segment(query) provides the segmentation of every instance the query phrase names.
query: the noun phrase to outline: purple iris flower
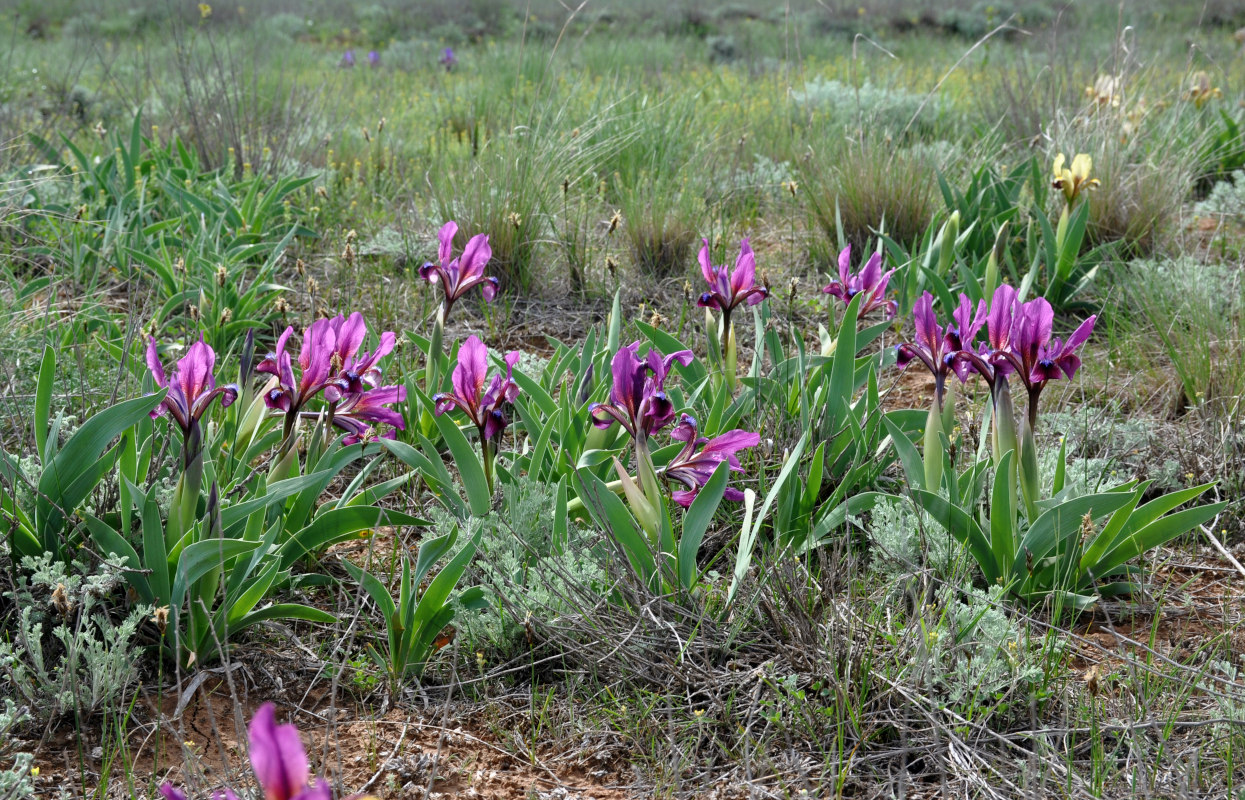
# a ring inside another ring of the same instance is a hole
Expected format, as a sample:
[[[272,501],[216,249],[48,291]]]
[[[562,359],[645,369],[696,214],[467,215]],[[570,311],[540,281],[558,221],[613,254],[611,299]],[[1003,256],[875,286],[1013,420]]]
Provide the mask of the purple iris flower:
[[[457,59],[451,47],[445,47],[439,61],[446,71],[449,72],[457,65]]]
[[[214,399],[220,398],[221,407],[227,407],[235,401],[240,390],[237,385],[229,384],[217,387],[214,379],[215,354],[212,348],[201,339],[190,347],[184,357],[179,360],[171,377],[166,376],[154,337],[150,337],[146,355],[147,365],[157,385],[168,390],[164,399],[150,414],[153,419],[168,414],[183,431],[183,468],[188,472],[194,469],[196,476],[201,469],[202,437],[200,420]]]
[[[353,50],[349,49],[344,52],[340,62],[340,66],[346,68],[351,68],[355,66],[355,58]]]
[[[676,440],[684,441],[685,445],[662,471],[667,479],[681,483],[687,489],[673,492],[671,498],[685,508],[690,506],[700,489],[705,485],[722,462],[728,463],[730,471],[743,472],[742,467],[736,454],[741,450],[757,446],[760,440],[758,433],[741,430],[733,430],[711,439],[700,437],[696,420],[689,415],[683,414],[678,425],[671,431],[671,437]],[[744,499],[743,493],[732,487],[726,487],[724,498],[738,502]]]
[[[299,409],[322,390],[328,402],[337,402],[347,392],[360,392],[377,385],[380,377],[379,359],[391,352],[396,342],[396,335],[392,332],[382,332],[379,346],[371,353],[358,351],[367,335],[366,323],[358,311],[348,317],[320,318],[304,331],[298,362],[300,375],[295,377],[292,358],[285,348],[294,331],[292,326],[287,328],[278,339],[276,351],[267,355],[256,367],[256,371],[278,376],[278,385],[265,394],[265,401],[270,408],[286,412]]]
[[[513,379],[513,369],[520,358],[520,352],[512,351],[504,356],[506,376],[495,374],[486,389],[488,363],[486,346],[473,334],[462,344],[458,353],[458,362],[451,376],[453,392],[433,395],[437,416],[456,408],[464,412],[478,431],[484,475],[489,492],[494,491],[493,460],[497,445],[508,423],[502,406],[514,403],[519,393],[519,386]]]
[[[364,391],[344,394],[333,407],[329,422],[347,433],[342,440],[343,445],[350,445],[362,442],[371,442],[381,438],[396,439],[396,430],[405,430],[404,416],[388,406],[406,401],[406,388],[402,386],[381,386]],[[388,424],[392,429],[381,434],[377,434],[376,423]],[[319,412],[301,411],[300,416],[306,418],[319,418]]]
[[[1053,324],[1053,309],[1045,298],[1039,297],[1024,303],[1019,302],[1016,290],[1004,283],[996,290],[987,319],[987,341],[975,353],[967,348],[956,355],[957,362],[965,363],[993,384],[996,378],[1016,374],[1025,386],[1029,398],[1028,417],[1031,427],[1036,421],[1037,401],[1047,382],[1063,376],[1072,378],[1082,362],[1077,352],[1093,331],[1097,315],[1090,316],[1064,341],[1057,337],[1052,340]]]
[[[1030,427],[1035,430],[1038,398],[1047,383],[1063,376],[1071,379],[1082,363],[1077,352],[1092,333],[1098,315],[1089,316],[1065,341],[1057,337],[1052,340],[1054,311],[1045,298],[1039,297],[1022,304],[1013,302],[1012,319],[1008,340],[1000,343],[992,357],[996,363],[1006,364],[1009,372],[1014,371],[1025,385],[1028,395],[1028,416]]]
[[[456,408],[464,412],[479,432],[483,441],[499,439],[508,423],[502,408],[504,404],[513,403],[519,393],[519,388],[513,379],[513,368],[520,358],[519,351],[511,351],[503,357],[507,368],[506,378],[496,373],[486,389],[488,363],[486,346],[473,334],[459,348],[458,361],[451,377],[454,392],[438,394],[432,398],[436,405],[435,412],[439,415]]]
[[[347,317],[342,315],[329,319],[319,319],[304,331],[301,350],[298,357],[299,375],[295,375],[292,358],[286,347],[295,329],[288,327],[279,338],[275,352],[269,354],[255,367],[256,371],[276,376],[276,385],[266,391],[264,399],[267,406],[286,415],[285,439],[288,445],[294,425],[308,402],[322,391],[334,414],[336,405],[342,404],[347,397],[366,393],[379,385],[381,375],[378,360],[392,351],[397,338],[393,332],[382,332],[378,347],[373,352],[359,351],[367,333],[366,323],[358,311]],[[357,407],[357,398],[350,402]]]
[[[862,317],[874,309],[882,308],[887,319],[893,318],[897,311],[897,301],[886,299],[886,292],[890,276],[894,273],[894,269],[883,273],[881,269],[881,255],[876,252],[872,254],[860,272],[855,274],[851,272],[851,246],[847,245],[839,254],[839,278],[823,288],[823,292],[839,298],[845,305],[850,303],[857,294],[866,293],[866,298],[858,314]]]
[[[447,316],[450,307],[469,290],[477,285],[481,285],[485,301],[490,301],[495,297],[498,286],[497,278],[485,275],[484,270],[492,255],[487,234],[477,234],[468,241],[460,257],[451,260],[453,240],[458,228],[457,222],[449,221],[443,225],[438,234],[439,244],[438,264],[425,263],[420,269],[420,275],[429,282],[440,285],[443,294],[444,311]]]
[[[263,800],[333,800],[328,782],[318,777],[312,785],[309,763],[297,729],[293,724],[276,725],[273,703],[265,703],[256,713],[249,726],[249,744],[251,764],[263,794]],[[186,800],[186,794],[166,783],[159,790],[166,800]],[[236,796],[229,788],[216,795],[217,800],[237,800]],[[352,795],[348,800],[376,800],[372,795]]]
[[[275,721],[275,706],[267,702],[256,713],[249,727],[250,757],[258,782],[263,790],[265,800],[332,800],[327,782],[318,779],[314,787],[309,786],[310,772],[305,752],[297,729],[293,724],[277,725]]]
[[[673,405],[664,391],[664,385],[673,362],[685,366],[691,363],[694,354],[689,350],[679,351],[663,358],[655,348],[651,348],[644,359],[639,358],[638,351],[640,342],[636,341],[619,349],[612,361],[613,384],[609,403],[596,403],[589,407],[593,423],[597,428],[606,429],[617,421],[637,442],[641,442],[673,421],[675,414]]]
[[[755,257],[748,238],[744,238],[740,245],[740,252],[733,270],[724,265],[718,266],[712,265],[708,240],[702,238],[703,246],[698,256],[704,277],[712,291],[703,293],[698,300],[698,306],[718,308],[728,319],[734,308],[742,304],[755,305],[763,301],[769,294],[768,289],[755,283]]]
[[[220,398],[221,406],[228,407],[238,397],[238,385],[228,384],[217,388],[213,373],[216,357],[212,348],[201,339],[189,348],[186,355],[178,361],[171,378],[167,377],[160,358],[155,338],[150,336],[146,356],[147,365],[159,387],[168,389],[166,396],[150,414],[153,419],[168,414],[186,434],[197,424],[213,400]]]
[[[370,68],[378,68],[380,65],[380,53],[375,50],[372,50],[367,53],[367,58]]]
[[[970,372],[977,372],[993,390],[1000,378],[1004,381],[1014,371],[1012,361],[1005,355],[1009,350],[1015,331],[1018,305],[1016,289],[1004,283],[995,290],[985,322],[987,334],[986,341],[975,346],[971,340],[963,342],[959,351],[952,353],[953,366],[963,382]]]
[[[936,399],[941,409],[945,392],[947,376],[953,372],[964,382],[970,367],[956,356],[965,348],[970,347],[986,320],[985,302],[980,300],[974,313],[968,296],[961,293],[960,304],[952,315],[953,322],[944,329],[938,323],[932,307],[934,297],[926,291],[917,301],[914,307],[915,341],[897,345],[897,365],[902,369],[915,360],[922,362],[934,376]]]

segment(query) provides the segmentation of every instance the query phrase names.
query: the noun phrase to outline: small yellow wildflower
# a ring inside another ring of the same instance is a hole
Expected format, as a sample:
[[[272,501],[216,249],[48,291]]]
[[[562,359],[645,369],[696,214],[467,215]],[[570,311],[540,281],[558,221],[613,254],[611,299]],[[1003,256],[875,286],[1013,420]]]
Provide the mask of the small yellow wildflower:
[[[1202,108],[1205,103],[1212,99],[1222,98],[1222,92],[1220,88],[1212,85],[1211,76],[1205,71],[1198,70],[1190,76],[1187,92],[1186,92],[1183,99],[1192,100],[1198,109]]]
[[[1093,189],[1100,185],[1100,180],[1089,178],[1092,167],[1092,159],[1088,154],[1080,153],[1073,158],[1070,169],[1065,167],[1066,157],[1062,152],[1057,154],[1053,166],[1053,174],[1052,187],[1062,191],[1069,207],[1075,204],[1082,191]]]
[[[199,3],[198,8],[202,19],[206,19],[210,17],[212,13],[212,7],[207,3]]]
[[[1121,99],[1122,80],[1118,76],[1108,75],[1099,75],[1095,81],[1094,85],[1085,88],[1085,95],[1093,101],[1096,107],[1119,107]]]

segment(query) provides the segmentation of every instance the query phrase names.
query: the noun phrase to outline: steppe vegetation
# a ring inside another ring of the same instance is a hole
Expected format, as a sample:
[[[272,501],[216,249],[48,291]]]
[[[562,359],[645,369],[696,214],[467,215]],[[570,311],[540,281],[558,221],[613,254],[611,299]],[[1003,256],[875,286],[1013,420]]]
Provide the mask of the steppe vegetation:
[[[1245,8],[1234,2],[763,2],[490,0],[247,2],[13,0],[0,20],[0,798],[663,797],[1245,797],[1245,506],[1245,279]]]

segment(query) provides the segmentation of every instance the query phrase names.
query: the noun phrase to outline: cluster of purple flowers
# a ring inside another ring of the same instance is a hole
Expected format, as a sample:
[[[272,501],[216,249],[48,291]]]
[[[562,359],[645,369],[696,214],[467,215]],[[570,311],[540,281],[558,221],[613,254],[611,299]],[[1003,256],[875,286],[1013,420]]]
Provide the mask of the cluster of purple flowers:
[[[295,330],[289,326],[279,337],[275,351],[268,354],[255,369],[271,376],[263,396],[267,407],[285,414],[285,437],[287,449],[299,418],[318,418],[322,412],[308,409],[308,403],[319,394],[323,397],[327,421],[346,432],[344,445],[373,440],[380,436],[394,438],[394,429],[378,435],[376,425],[382,423],[399,430],[404,428],[403,416],[388,406],[405,400],[406,391],[404,386],[382,386],[379,360],[392,351],[396,342],[396,334],[388,331],[382,333],[377,348],[370,352],[360,350],[367,333],[366,325],[359,311],[350,315],[318,320],[304,331],[296,375],[293,360],[286,347]]]
[[[674,363],[690,365],[693,355],[686,349],[663,357],[654,349],[650,349],[642,360],[638,355],[639,341],[619,348],[612,361],[613,382],[609,402],[590,405],[591,417],[596,428],[606,429],[617,423],[634,439],[641,468],[647,460],[647,440],[675,420],[676,412],[665,390],[665,382]],[[756,446],[760,438],[758,433],[734,430],[711,439],[699,437],[696,419],[684,413],[670,437],[686,444],[665,467],[662,474],[669,480],[681,484],[685,489],[673,493],[671,498],[684,507],[688,507],[721,462],[727,461],[732,471],[743,471],[736,454],[741,450]],[[727,489],[728,499],[743,500],[743,495],[737,489]]]
[[[344,52],[339,65],[344,68],[353,68],[356,63],[356,58],[353,50],[349,49]],[[366,59],[369,66],[374,69],[380,67],[380,53],[375,50],[371,50],[366,54]]]
[[[296,362],[286,348],[295,330],[289,326],[279,337],[275,351],[264,357],[254,371],[271,375],[262,395],[267,407],[285,415],[285,450],[292,446],[292,434],[300,418],[317,418],[324,412],[329,423],[345,432],[343,444],[353,444],[383,437],[391,438],[405,426],[401,414],[389,407],[405,400],[406,390],[401,385],[382,386],[379,361],[395,348],[396,338],[394,332],[382,332],[377,348],[370,352],[360,349],[368,333],[362,314],[355,312],[350,315],[318,320],[303,332],[301,349]],[[218,387],[214,378],[215,352],[201,340],[190,347],[171,376],[166,376],[155,341],[152,337],[147,352],[147,363],[157,385],[169,391],[151,416],[169,415],[182,430],[184,439],[184,460],[188,466],[201,455],[200,420],[214,399],[220,399],[223,408],[229,405],[238,397],[240,389],[235,383]],[[312,410],[308,404],[318,396],[324,401],[324,410]],[[377,425],[388,425],[390,429],[380,434]]]
[[[897,348],[898,365],[902,368],[915,360],[922,362],[934,375],[938,394],[944,392],[946,376],[953,373],[964,383],[972,373],[978,374],[994,389],[1012,374],[1017,376],[1026,390],[1028,398],[1027,419],[1032,428],[1036,423],[1038,398],[1049,382],[1063,377],[1072,378],[1081,364],[1078,351],[1092,333],[1097,317],[1091,315],[1065,340],[1052,336],[1054,313],[1049,301],[1041,297],[1021,303],[1014,288],[1005,284],[998,287],[988,307],[984,299],[978,302],[975,313],[971,313],[971,300],[962,293],[959,307],[952,313],[952,325],[940,326],[932,309],[933,298],[927,291],[917,302],[914,309],[915,341],[901,344]],[[984,325],[987,335],[985,341],[978,342],[977,337]]]

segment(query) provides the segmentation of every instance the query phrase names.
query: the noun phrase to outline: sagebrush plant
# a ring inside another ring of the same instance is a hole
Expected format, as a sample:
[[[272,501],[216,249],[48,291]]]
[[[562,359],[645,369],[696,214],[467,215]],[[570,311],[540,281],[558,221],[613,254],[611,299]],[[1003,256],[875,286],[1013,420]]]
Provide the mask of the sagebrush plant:
[[[468,640],[507,659],[526,643],[524,622],[532,616],[545,621],[577,610],[574,597],[605,591],[608,583],[605,565],[609,557],[606,543],[590,529],[572,524],[563,537],[556,529],[549,510],[557,500],[555,487],[525,478],[504,487],[506,516],[495,513],[472,521],[471,526],[482,533],[477,557],[469,570],[468,580],[487,588],[488,606],[477,613],[463,613],[456,623]],[[438,508],[430,516],[438,529],[449,529],[453,517]]]
[[[7,800],[24,800],[36,798],[33,780],[33,769],[34,757],[31,753],[13,752],[11,744],[0,748],[0,757],[12,762],[0,768],[0,798]],[[0,737],[7,743],[12,743],[16,738],[20,727],[31,719],[24,708],[19,708],[12,699],[5,697],[3,708],[0,712]]]
[[[68,565],[46,556],[24,559],[17,587],[5,595],[18,608],[12,642],[0,642],[0,667],[9,689],[41,721],[58,720],[69,714],[85,721],[100,711],[120,705],[138,681],[140,629],[150,625],[151,606],[137,605],[122,611],[123,564],[116,558],[96,564],[74,562]]]
[[[1053,695],[1046,666],[1062,659],[1059,641],[1035,637],[1005,610],[1006,589],[996,586],[983,590],[971,585],[944,584],[936,591],[935,613],[922,619],[923,646],[917,645],[912,652],[909,667],[966,717],[977,718],[983,715],[1014,719],[1030,712],[1030,704],[1045,705]],[[1055,653],[1045,652],[1051,646],[1057,648]]]
[[[800,118],[813,120],[829,132],[837,130],[840,136],[847,134],[849,138],[856,138],[866,133],[877,138],[891,140],[906,137],[919,141],[937,140],[944,131],[956,129],[956,123],[944,99],[937,95],[930,97],[901,88],[876,86],[866,79],[857,86],[816,76],[791,93],[794,113]]]
[[[871,509],[865,528],[871,541],[877,544],[877,559],[875,567],[890,580],[909,576],[927,566],[940,576],[949,577],[955,574],[956,568],[966,556],[961,543],[949,534],[922,510],[901,498],[891,498],[878,503]]]
[[[1217,215],[1236,220],[1245,219],[1245,171],[1237,171],[1230,174],[1226,179],[1215,183],[1208,196],[1196,205],[1197,213],[1205,215]]]

